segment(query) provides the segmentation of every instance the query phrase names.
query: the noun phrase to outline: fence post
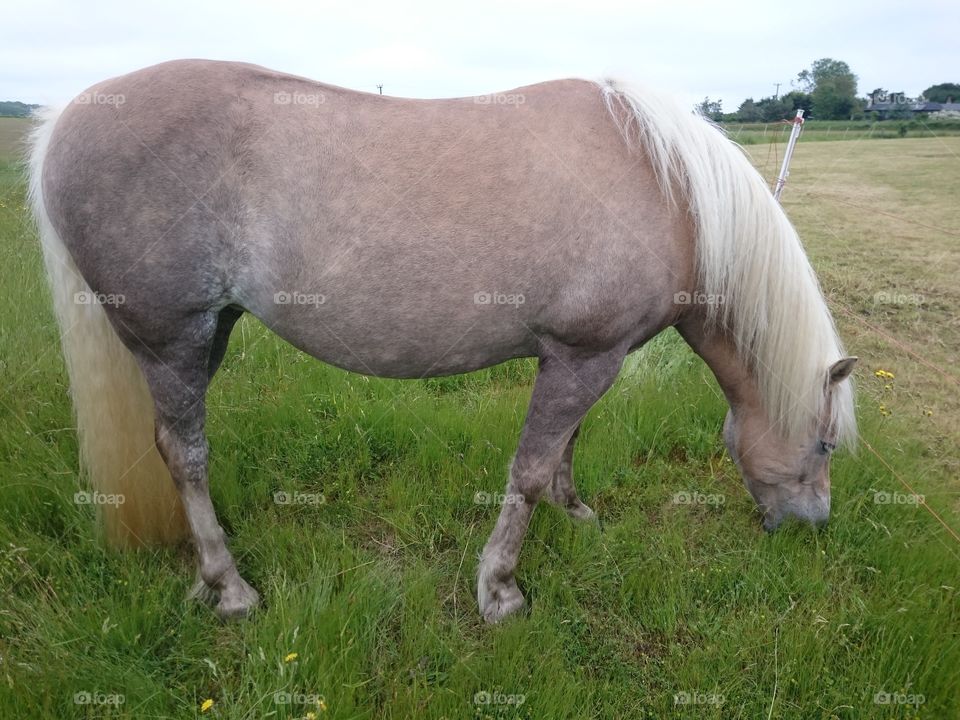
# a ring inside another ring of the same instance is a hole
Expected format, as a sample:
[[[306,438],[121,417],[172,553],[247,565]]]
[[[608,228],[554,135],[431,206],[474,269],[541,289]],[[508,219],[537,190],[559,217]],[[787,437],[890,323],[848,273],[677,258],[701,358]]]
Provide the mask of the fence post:
[[[796,144],[802,130],[804,119],[803,120],[804,111],[799,109],[793,121],[793,125],[780,172],[777,179],[774,191],[774,198],[779,201],[784,186],[789,175],[789,167]]]

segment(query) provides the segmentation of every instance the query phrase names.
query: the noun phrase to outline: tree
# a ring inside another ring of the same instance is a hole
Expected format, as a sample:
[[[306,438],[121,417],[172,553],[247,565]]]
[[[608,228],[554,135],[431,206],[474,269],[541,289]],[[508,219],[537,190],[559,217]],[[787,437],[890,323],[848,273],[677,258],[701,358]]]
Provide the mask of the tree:
[[[773,97],[762,98],[757,105],[764,122],[775,122],[792,117],[791,108],[788,104],[781,99],[777,99]]]
[[[887,101],[889,94],[887,90],[883,88],[876,88],[867,95],[871,102],[871,103],[875,104]]]
[[[854,101],[848,117],[852,120],[864,120],[867,116],[867,106],[868,102],[863,98],[857,97]]]
[[[789,117],[795,117],[797,109],[804,109],[805,116],[810,114],[812,107],[812,99],[809,94],[798,90],[794,90],[784,95],[781,99],[790,109]]]
[[[857,79],[846,62],[828,58],[821,58],[813,63],[810,69],[801,71],[797,77],[797,84],[801,90],[810,94],[812,102],[812,111],[817,119],[840,119],[849,117],[856,107]]]
[[[890,95],[892,105],[887,115],[889,119],[912,119],[913,115],[913,110],[904,93],[895,93]]]
[[[952,83],[941,83],[927,88],[922,94],[927,101],[940,103],[951,102],[960,102],[960,84]]]
[[[736,112],[736,119],[743,122],[757,122],[761,120],[761,115],[760,111],[757,107],[752,98],[747,98],[740,106]]]
[[[702,115],[716,122],[723,120],[722,101],[719,99],[713,102],[709,97],[705,97],[703,101],[695,106],[696,111]]]
[[[0,116],[19,117],[29,117],[32,112],[40,106],[37,105],[27,104],[17,101],[4,101],[0,103]]]

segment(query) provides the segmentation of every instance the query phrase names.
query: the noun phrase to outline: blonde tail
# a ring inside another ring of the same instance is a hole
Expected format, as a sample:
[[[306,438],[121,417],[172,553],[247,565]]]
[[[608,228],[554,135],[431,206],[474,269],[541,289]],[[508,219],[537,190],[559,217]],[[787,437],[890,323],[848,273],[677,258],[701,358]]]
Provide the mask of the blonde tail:
[[[60,331],[78,429],[81,474],[88,478],[91,490],[87,495],[96,505],[106,543],[121,548],[173,543],[188,536],[188,527],[176,487],[154,443],[154,404],[144,378],[134,358],[113,329],[101,304],[97,302],[46,212],[41,181],[44,158],[60,112],[46,108],[38,114],[39,123],[32,134],[30,144],[30,198],[39,231],[44,261]]]

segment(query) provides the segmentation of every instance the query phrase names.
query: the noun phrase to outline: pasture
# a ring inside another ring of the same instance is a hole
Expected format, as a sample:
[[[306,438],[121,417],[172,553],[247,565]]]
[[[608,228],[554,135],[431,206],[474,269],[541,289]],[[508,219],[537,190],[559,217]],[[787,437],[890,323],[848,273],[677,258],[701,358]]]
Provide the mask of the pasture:
[[[791,524],[768,536],[719,438],[726,405],[709,371],[671,330],[646,347],[585,421],[574,466],[578,489],[602,523],[579,525],[544,503],[535,514],[517,572],[529,609],[493,628],[476,611],[474,572],[478,553],[493,524],[531,389],[535,365],[526,359],[464,376],[418,381],[390,381],[352,375],[311,360],[244,316],[210,392],[211,493],[242,573],[261,593],[265,605],[246,623],[220,624],[208,607],[183,600],[194,575],[189,548],[117,555],[98,544],[91,505],[83,503],[63,362],[15,152],[26,123],[0,118],[0,705],[0,718],[250,718],[947,718],[960,716],[960,515],[958,501],[960,253],[957,249],[960,137],[807,142],[797,150],[784,204],[804,239],[850,352],[862,358],[857,374],[862,445],[857,456],[841,453],[833,460],[833,516],[822,533]],[[747,148],[768,179],[780,168],[775,146]]]
[[[945,119],[919,117],[911,119],[877,121],[871,120],[848,121],[844,120],[806,120],[800,142],[828,141],[853,141],[865,139],[926,138],[951,137],[960,135],[960,120],[951,118]],[[764,123],[760,122],[750,123],[732,121],[721,123],[728,135],[741,145],[768,144],[786,144],[790,134],[792,124],[786,121]]]

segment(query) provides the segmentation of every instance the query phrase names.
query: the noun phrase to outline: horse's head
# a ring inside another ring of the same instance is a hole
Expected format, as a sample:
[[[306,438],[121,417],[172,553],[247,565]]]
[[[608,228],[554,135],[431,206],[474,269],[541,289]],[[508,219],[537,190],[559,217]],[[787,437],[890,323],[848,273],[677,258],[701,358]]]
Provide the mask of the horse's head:
[[[836,446],[836,433],[832,421],[832,399],[838,384],[846,380],[855,366],[857,358],[849,357],[837,361],[827,370],[824,385],[825,398],[820,418],[805,437],[788,441],[779,433],[763,411],[757,408],[739,407],[728,412],[724,425],[723,437],[728,451],[741,472],[745,485],[763,513],[764,529],[774,531],[786,517],[792,516],[816,525],[826,523],[830,512],[830,487],[829,466],[830,454]]]

